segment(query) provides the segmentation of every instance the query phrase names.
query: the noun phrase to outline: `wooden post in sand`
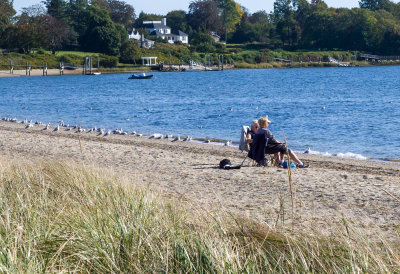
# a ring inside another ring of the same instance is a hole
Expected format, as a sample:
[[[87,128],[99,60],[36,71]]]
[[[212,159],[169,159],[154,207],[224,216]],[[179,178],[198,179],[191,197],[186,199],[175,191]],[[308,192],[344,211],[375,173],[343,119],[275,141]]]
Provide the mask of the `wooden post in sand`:
[[[92,58],[90,55],[89,60],[89,75],[92,75]]]
[[[47,76],[48,75],[47,72],[47,63],[43,63],[43,76]]]
[[[64,67],[63,62],[60,62],[59,65],[60,75],[64,75]]]
[[[84,60],[83,68],[82,73],[84,76],[86,73],[86,69],[87,57],[85,57]]]

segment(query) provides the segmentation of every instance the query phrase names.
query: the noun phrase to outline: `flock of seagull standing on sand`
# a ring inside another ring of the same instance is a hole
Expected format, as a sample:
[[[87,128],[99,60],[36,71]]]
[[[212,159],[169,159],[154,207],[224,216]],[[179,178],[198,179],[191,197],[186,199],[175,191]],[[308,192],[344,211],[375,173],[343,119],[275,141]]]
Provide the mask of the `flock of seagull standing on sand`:
[[[53,128],[50,123],[45,124],[40,121],[33,122],[32,120],[29,121],[26,119],[20,122],[17,118],[3,117],[0,119],[3,121],[16,123],[25,124],[25,129],[29,129],[41,126],[43,131],[53,131],[55,132],[63,130],[66,131],[75,131],[75,133],[97,133],[97,136],[108,136],[113,134],[118,135],[126,135],[140,137],[146,137],[150,139],[165,139],[172,140],[172,142],[182,141],[183,142],[189,142],[193,140],[193,137],[189,136],[181,137],[182,136],[165,135],[157,133],[150,135],[144,135],[135,131],[127,132],[122,130],[122,128],[113,130],[113,131],[95,127],[91,128],[84,128],[80,126],[67,124],[62,120]],[[223,144],[226,146],[231,146],[233,141],[227,141]],[[211,143],[211,140],[206,139],[203,143]]]

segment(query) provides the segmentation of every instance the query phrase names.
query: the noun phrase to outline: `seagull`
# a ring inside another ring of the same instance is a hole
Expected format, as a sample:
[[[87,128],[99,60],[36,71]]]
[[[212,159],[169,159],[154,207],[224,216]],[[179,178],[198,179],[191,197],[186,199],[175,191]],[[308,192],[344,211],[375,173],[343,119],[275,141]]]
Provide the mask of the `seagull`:
[[[308,154],[312,151],[311,150],[309,146],[308,148],[305,152],[304,150],[304,154]]]
[[[34,125],[31,123],[28,124],[28,126],[27,124],[25,128],[28,129],[33,127]]]
[[[100,129],[98,136],[103,135],[104,135],[105,131],[104,129]]]
[[[107,136],[111,134],[112,133],[111,130],[109,130],[103,135],[106,136]]]
[[[208,143],[212,142],[208,139],[204,141],[204,143]]]
[[[131,134],[131,135],[135,136],[137,134],[136,131],[132,131]]]
[[[50,129],[50,123],[48,123],[44,129],[43,127],[43,130],[47,130]]]
[[[155,139],[163,139],[163,135],[158,133],[156,133],[152,134],[149,138],[150,139],[154,138]]]
[[[225,145],[226,146],[231,146],[232,144],[232,140],[231,142],[230,140],[226,142]]]
[[[192,137],[190,136],[188,136],[181,141],[188,141],[188,142],[192,140]]]
[[[59,131],[60,127],[58,124],[54,129],[53,131]]]
[[[114,134],[122,134],[123,130],[122,132],[122,128],[120,129],[119,130],[118,128],[114,130],[113,133]]]
[[[64,126],[64,121],[63,120],[59,120],[59,124],[60,126]]]
[[[172,133],[171,135],[167,135],[166,138],[169,139],[173,138],[173,137]]]
[[[322,110],[325,110],[326,108],[326,106],[324,106],[323,105]]]
[[[181,140],[180,136],[175,137],[172,141],[172,142],[181,141]]]

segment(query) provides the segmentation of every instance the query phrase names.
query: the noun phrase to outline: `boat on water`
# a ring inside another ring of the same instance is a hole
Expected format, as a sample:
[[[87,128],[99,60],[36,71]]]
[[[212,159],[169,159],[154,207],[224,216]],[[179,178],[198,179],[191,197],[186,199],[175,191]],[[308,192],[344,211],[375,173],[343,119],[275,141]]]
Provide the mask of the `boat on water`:
[[[201,64],[197,63],[192,60],[191,60],[188,67],[182,69],[182,72],[192,72],[209,71],[218,71],[221,69],[214,69]]]
[[[153,76],[153,74],[139,73],[135,74],[131,74],[133,75],[127,79],[151,79]]]

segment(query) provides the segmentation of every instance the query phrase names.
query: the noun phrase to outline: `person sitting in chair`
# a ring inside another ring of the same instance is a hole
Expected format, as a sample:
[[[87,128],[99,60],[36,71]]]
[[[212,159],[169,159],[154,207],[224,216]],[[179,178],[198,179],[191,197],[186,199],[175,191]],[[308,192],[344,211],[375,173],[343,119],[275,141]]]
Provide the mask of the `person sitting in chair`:
[[[252,143],[255,136],[257,132],[260,127],[258,121],[259,120],[253,120],[251,124],[250,130],[248,132],[246,137],[247,141],[247,145],[248,143],[250,148],[251,143]],[[275,153],[274,157],[274,161],[275,165],[280,165],[280,157],[279,153]]]
[[[250,130],[248,132],[246,136],[246,140],[247,144],[251,144],[253,140],[255,135],[260,127],[259,128],[258,120],[253,120],[251,124]]]
[[[249,156],[258,162],[262,164],[265,160],[265,154],[271,154],[280,153],[278,158],[281,166],[283,164],[284,156],[288,151],[291,159],[296,163],[298,168],[304,168],[309,166],[303,163],[292,150],[286,148],[286,147],[282,142],[278,141],[272,133],[268,128],[270,122],[267,115],[266,117],[262,117],[258,120],[259,128],[254,138],[253,146],[251,151],[249,152]]]

